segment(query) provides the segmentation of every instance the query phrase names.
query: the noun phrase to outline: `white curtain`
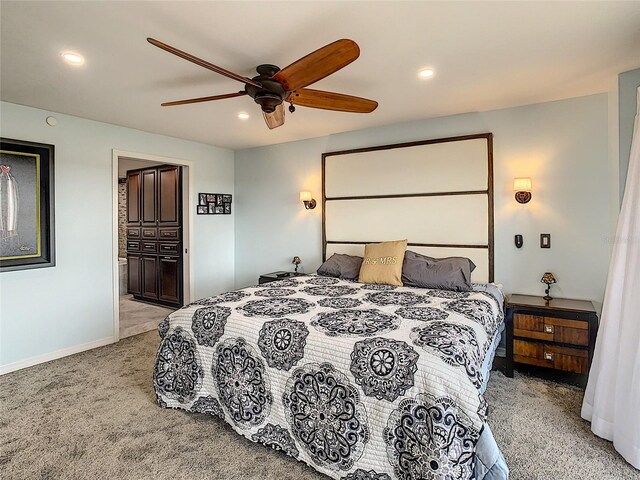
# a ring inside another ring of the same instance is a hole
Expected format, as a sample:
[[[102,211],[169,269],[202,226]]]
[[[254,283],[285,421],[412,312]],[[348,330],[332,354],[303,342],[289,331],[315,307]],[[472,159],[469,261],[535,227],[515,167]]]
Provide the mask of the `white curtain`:
[[[640,469],[640,86],[638,92],[638,103],[624,197],[619,218],[594,357],[582,407],[582,418],[592,422],[591,429],[597,435],[613,442],[615,449],[636,468]]]

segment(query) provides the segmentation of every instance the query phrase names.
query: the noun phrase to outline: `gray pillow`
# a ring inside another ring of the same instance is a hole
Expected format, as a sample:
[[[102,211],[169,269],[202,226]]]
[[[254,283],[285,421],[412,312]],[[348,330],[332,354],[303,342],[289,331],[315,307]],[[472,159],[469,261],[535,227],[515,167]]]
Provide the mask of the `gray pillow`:
[[[402,281],[405,286],[442,289],[457,291],[468,291],[472,290],[471,279],[471,272],[475,269],[475,265],[470,259],[463,257],[450,257],[438,259],[418,254],[411,251],[406,251],[403,265],[402,276]]]
[[[319,275],[334,277],[351,280],[358,280],[361,265],[363,261],[362,257],[343,254],[333,254],[328,260],[323,263],[317,271]]]

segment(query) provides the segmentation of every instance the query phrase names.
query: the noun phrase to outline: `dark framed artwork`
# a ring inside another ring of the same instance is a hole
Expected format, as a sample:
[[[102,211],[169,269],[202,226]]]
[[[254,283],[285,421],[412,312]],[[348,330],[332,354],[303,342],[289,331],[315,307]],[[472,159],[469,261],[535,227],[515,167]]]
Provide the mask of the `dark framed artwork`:
[[[0,271],[7,271],[51,267],[55,265],[54,212],[54,149],[53,145],[4,138],[0,138]]]
[[[199,193],[198,196],[197,214],[200,215],[231,214],[232,194],[206,193]]]

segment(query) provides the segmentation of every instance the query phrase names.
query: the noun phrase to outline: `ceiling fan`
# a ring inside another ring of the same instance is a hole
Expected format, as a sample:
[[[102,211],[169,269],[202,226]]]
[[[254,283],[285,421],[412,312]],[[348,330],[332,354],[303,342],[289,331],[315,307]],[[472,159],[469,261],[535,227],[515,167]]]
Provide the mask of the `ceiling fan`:
[[[270,129],[277,128],[285,123],[284,101],[290,103],[289,110],[293,114],[296,105],[328,110],[361,113],[369,113],[377,108],[378,103],[372,100],[343,94],[304,88],[334,73],[357,59],[360,53],[357,43],[348,39],[337,40],[301,58],[283,69],[271,64],[262,64],[256,68],[258,75],[251,79],[234,73],[152,38],[147,38],[148,42],[157,47],[212,71],[243,83],[245,89],[238,92],[162,103],[161,106],[173,106],[212,101],[248,95],[254,99],[261,107],[265,121]]]

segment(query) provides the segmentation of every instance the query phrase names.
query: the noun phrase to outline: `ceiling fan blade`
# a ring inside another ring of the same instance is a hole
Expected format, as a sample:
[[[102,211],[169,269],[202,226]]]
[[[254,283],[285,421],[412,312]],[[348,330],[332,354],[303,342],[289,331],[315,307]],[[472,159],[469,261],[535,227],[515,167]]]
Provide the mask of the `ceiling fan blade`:
[[[325,46],[300,59],[276,73],[272,78],[277,81],[288,91],[293,91],[316,82],[337,71],[357,59],[360,53],[360,49],[355,41],[347,39],[341,39]]]
[[[224,99],[237,97],[247,95],[246,91],[235,93],[212,96],[202,97],[185,100],[175,101],[162,103],[161,106],[173,106],[204,102]]]
[[[376,101],[354,96],[318,90],[308,89],[300,89],[291,94],[288,101],[294,104],[313,108],[358,113],[369,113],[376,109],[378,105]]]
[[[277,106],[274,112],[270,113],[263,112],[263,116],[267,125],[268,125],[269,129],[273,129],[278,127],[284,124],[285,120],[285,111],[282,103]]]
[[[153,45],[166,51],[217,73],[227,77],[256,87],[261,88],[260,84],[250,79],[234,73],[223,68],[215,65],[169,45],[152,38],[147,38],[147,41]]]

